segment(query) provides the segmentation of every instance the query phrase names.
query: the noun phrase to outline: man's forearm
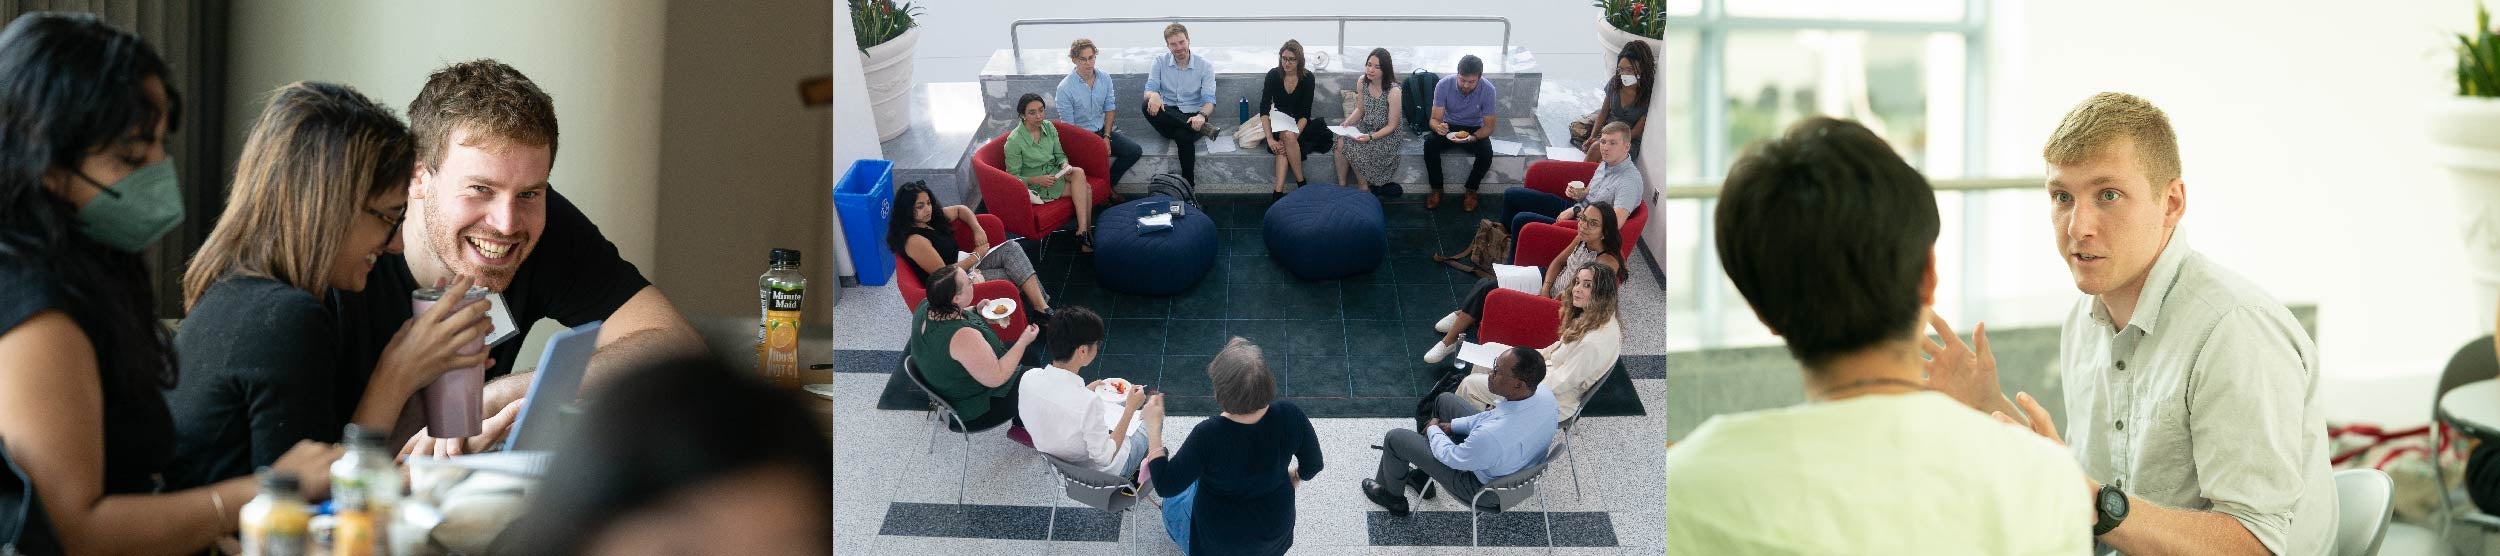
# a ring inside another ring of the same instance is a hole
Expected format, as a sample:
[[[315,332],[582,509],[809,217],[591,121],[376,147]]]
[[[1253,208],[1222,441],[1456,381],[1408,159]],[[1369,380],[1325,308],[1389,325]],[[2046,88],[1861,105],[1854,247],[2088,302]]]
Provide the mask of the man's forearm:
[[[700,339],[687,337],[680,331],[669,328],[654,328],[634,332],[601,345],[593,355],[584,382],[586,391],[615,378],[635,366],[681,357],[701,354],[705,348]]]
[[[2128,516],[2119,526],[2097,540],[2128,555],[2203,554],[2233,554],[2266,555],[2271,552],[2237,519],[2224,513],[2175,509],[2160,506],[2130,495]]]

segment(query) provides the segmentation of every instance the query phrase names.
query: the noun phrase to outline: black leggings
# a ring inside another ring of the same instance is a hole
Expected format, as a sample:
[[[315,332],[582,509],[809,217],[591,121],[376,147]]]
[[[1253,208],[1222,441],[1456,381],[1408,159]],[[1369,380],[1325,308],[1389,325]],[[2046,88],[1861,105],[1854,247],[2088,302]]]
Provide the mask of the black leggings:
[[[2487,439],[2470,455],[2466,469],[2465,488],[2475,505],[2487,513],[2500,510],[2500,439]]]
[[[1464,300],[1460,311],[1480,321],[1483,319],[1484,305],[1491,292],[1499,288],[1498,281],[1492,278],[1485,278],[1479,280]]]

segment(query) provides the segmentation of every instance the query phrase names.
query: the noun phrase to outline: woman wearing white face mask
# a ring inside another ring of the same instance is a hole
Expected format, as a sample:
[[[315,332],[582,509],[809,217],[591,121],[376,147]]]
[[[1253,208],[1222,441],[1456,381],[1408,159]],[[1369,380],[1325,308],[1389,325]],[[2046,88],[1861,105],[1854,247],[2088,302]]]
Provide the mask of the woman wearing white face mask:
[[[96,554],[186,554],[199,552],[235,530],[239,510],[258,490],[250,477],[194,489],[166,492],[162,482],[175,435],[161,390],[177,383],[173,350],[155,316],[150,274],[137,254],[182,220],[181,199],[163,143],[176,124],[179,99],[162,58],[138,37],[87,15],[31,13],[0,29],[0,452],[20,473],[0,474],[0,499],[35,498],[34,511],[0,503],[1,552]],[[306,493],[327,493],[327,467],[340,453],[333,447],[305,442],[276,459],[272,467],[297,474]]]
[[[1640,147],[1640,138],[1644,130],[1652,92],[1654,88],[1655,56],[1646,41],[1629,42],[1617,56],[1614,80],[1607,84],[1605,96],[1594,123],[1596,127],[1602,127],[1609,123],[1620,122],[1631,128],[1633,158],[1637,159]],[[1581,148],[1586,153],[1586,162],[1601,162],[1600,134],[1592,132]]]

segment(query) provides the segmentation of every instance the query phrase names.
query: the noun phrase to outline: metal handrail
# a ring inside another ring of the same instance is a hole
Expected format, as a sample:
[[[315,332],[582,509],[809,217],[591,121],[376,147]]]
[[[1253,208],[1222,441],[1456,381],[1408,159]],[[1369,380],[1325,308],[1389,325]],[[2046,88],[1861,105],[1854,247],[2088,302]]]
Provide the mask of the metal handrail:
[[[1010,24],[1011,49],[1018,72],[1024,69],[1020,44],[1020,27],[1028,25],[1077,25],[1107,23],[1149,23],[1164,22],[1187,23],[1246,22],[1336,22],[1338,26],[1337,46],[1339,59],[1346,59],[1345,24],[1351,22],[1475,22],[1500,23],[1504,30],[1499,59],[1501,71],[1507,71],[1511,30],[1511,21],[1505,16],[1456,16],[1434,15],[1390,16],[1178,16],[1156,17],[1058,18],[1020,19]]]
[[[1929,180],[1930,188],[1937,192],[1968,192],[2036,188],[2043,187],[2044,178],[1979,178],[1975,179],[1947,179]],[[1716,199],[1722,186],[1717,183],[1699,182],[1680,182],[1668,184],[1665,190],[1667,199]]]

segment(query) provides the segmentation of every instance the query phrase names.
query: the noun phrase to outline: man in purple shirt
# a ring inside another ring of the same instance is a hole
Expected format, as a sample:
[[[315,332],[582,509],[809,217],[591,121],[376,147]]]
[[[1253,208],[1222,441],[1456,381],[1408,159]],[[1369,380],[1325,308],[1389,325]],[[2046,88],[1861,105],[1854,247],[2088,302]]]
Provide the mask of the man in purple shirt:
[[[1424,160],[1431,192],[1426,198],[1426,208],[1437,210],[1443,190],[1444,180],[1440,160],[1443,152],[1455,148],[1475,156],[1468,176],[1462,208],[1470,213],[1478,208],[1478,189],[1492,162],[1490,137],[1496,130],[1496,89],[1483,79],[1483,63],[1477,56],[1467,55],[1460,60],[1457,75],[1442,78],[1435,87],[1429,125],[1433,133],[1427,136],[1424,146]]]

